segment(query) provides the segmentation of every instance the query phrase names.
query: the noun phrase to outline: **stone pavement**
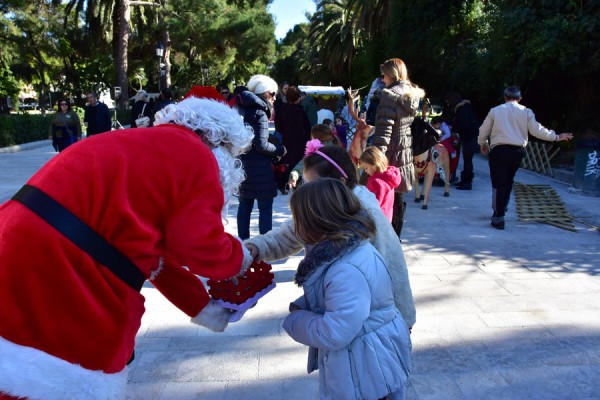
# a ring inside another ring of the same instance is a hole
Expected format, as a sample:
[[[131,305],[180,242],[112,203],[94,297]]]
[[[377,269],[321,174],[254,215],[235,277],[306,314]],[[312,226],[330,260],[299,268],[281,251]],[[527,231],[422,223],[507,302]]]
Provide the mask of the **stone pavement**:
[[[417,322],[413,330],[413,370],[409,383],[407,399],[600,399],[600,234],[578,223],[576,233],[541,224],[518,221],[511,199],[504,232],[489,226],[491,191],[486,159],[478,155],[474,160],[476,175],[472,192],[452,190],[449,198],[442,197],[443,188],[434,186],[427,211],[409,198],[402,244],[407,260],[417,311]],[[281,326],[289,302],[302,293],[292,282],[299,256],[274,264],[277,286],[239,321],[230,325],[224,333],[217,334],[189,323],[188,318],[167,302],[147,283],[143,290],[147,311],[138,335],[135,360],[129,368],[128,399],[244,399],[317,399],[317,374],[306,375],[306,348],[288,338]],[[0,202],[7,200],[38,169],[55,153],[47,143],[41,147],[15,153],[0,154]],[[572,214],[596,226],[600,225],[600,198],[580,196],[569,192],[567,184],[521,170],[515,180],[528,184],[548,184],[556,189]],[[280,196],[275,199],[274,226],[289,216],[288,196]],[[227,230],[236,234],[235,203],[230,208]]]

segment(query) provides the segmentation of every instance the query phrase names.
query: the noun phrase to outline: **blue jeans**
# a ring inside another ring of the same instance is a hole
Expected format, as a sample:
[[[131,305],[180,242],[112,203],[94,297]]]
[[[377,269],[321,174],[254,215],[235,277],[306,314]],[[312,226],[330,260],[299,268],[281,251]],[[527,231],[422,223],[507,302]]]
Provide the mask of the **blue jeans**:
[[[249,198],[239,197],[239,203],[237,216],[238,237],[243,240],[250,238],[250,223],[251,215],[255,199]],[[272,229],[272,214],[273,198],[269,199],[257,199],[259,214],[259,230],[260,234],[264,234]]]

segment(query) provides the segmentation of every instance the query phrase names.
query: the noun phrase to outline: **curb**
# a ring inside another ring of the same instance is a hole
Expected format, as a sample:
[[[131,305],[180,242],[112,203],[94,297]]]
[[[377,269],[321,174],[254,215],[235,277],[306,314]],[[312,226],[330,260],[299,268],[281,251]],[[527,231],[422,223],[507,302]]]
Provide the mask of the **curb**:
[[[51,141],[49,139],[38,141],[26,143],[0,148],[0,154],[13,153],[37,148],[44,147],[51,145]]]

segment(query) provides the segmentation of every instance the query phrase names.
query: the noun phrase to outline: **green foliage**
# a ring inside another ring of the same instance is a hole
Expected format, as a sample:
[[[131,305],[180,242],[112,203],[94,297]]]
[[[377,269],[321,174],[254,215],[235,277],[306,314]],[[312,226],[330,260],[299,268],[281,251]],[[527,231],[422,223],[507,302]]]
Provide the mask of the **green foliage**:
[[[192,0],[173,0],[169,5],[165,20],[167,24],[175,54],[173,60],[173,82],[183,93],[194,84],[216,84],[218,73],[221,81],[228,83],[234,81],[240,83],[244,82],[253,74],[267,72],[267,67],[275,62],[274,22],[271,16],[266,10],[267,1],[239,2],[235,5],[225,0],[196,1]],[[203,67],[208,69],[207,76],[202,73]]]
[[[311,84],[320,84],[329,80],[329,75],[319,62],[313,63],[311,58],[312,48],[308,35],[309,25],[307,23],[296,25],[277,46],[277,60],[274,65],[271,75],[278,83],[286,81],[294,85]]]
[[[51,119],[51,115],[27,114],[11,114],[7,115],[0,115],[0,147],[4,147],[19,144],[35,141],[43,140],[48,138],[48,129]]]

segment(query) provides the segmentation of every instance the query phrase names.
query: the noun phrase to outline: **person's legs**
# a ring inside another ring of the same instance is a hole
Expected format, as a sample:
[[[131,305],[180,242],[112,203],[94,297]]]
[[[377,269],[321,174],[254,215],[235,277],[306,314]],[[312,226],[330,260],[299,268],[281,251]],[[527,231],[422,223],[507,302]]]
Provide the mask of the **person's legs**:
[[[476,137],[475,139],[471,139],[463,144],[463,170],[461,173],[461,180],[457,185],[459,189],[470,190],[472,183],[474,175],[473,170],[473,157],[477,150]]]
[[[394,195],[393,212],[392,221],[392,225],[399,238],[400,238],[403,225],[403,218],[406,208],[406,204],[403,200],[403,195],[399,192],[395,192]]]
[[[250,236],[250,221],[252,209],[253,209],[254,199],[242,197],[240,195],[237,216],[237,223],[238,235],[241,240],[247,240]]]
[[[511,194],[514,177],[521,163],[524,153],[524,149],[513,146],[497,146],[491,151],[489,156],[490,174],[494,191],[493,199],[493,203],[494,214],[492,218],[492,224],[497,228],[501,224],[503,229],[505,211]]]
[[[257,200],[259,212],[259,230],[260,234],[264,234],[268,232],[272,229],[272,214],[273,198],[269,199],[261,199]]]
[[[514,178],[521,164],[525,154],[525,149],[520,147],[514,149],[511,155],[508,159],[507,171],[509,182],[507,182],[507,192],[503,206],[502,211],[503,216],[509,203],[512,190],[514,183]]]
[[[57,138],[58,151],[61,152],[65,149],[71,144],[69,135],[63,135],[63,136],[59,138]]]

